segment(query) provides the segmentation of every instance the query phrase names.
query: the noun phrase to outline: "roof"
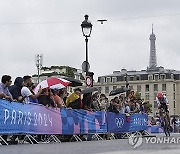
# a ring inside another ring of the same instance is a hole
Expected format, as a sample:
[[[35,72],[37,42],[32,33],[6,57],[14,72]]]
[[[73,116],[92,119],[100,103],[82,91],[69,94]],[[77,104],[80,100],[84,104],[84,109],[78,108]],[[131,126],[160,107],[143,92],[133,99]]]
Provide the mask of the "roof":
[[[138,71],[136,70],[128,71],[124,69],[123,69],[120,71],[114,71],[112,74],[101,76],[98,77],[112,77],[121,76],[125,76],[127,74],[128,76],[141,75],[156,74],[160,74],[158,73],[165,74],[169,74],[167,73],[174,74],[180,74],[180,71],[171,69],[165,69],[162,67],[158,67],[154,69],[147,68],[146,70],[142,70]]]

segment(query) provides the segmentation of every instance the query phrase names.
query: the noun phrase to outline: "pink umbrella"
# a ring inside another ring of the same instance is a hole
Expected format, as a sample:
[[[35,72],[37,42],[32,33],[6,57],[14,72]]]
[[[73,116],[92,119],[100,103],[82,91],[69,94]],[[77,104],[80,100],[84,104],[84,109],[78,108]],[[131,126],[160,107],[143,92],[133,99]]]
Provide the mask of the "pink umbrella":
[[[35,94],[36,94],[41,86],[42,89],[46,88],[57,89],[61,89],[69,85],[71,82],[67,80],[59,78],[53,77],[51,77],[41,82],[36,86],[34,90]]]

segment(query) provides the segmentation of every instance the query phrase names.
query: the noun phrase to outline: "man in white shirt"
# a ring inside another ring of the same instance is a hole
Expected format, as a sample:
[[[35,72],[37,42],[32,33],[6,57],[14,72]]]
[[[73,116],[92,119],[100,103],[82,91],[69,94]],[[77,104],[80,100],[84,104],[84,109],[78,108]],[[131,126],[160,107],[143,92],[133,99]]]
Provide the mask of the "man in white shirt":
[[[21,94],[24,99],[23,102],[25,103],[29,103],[30,102],[30,98],[35,99],[39,97],[42,91],[42,89],[40,88],[37,94],[33,94],[30,90],[29,87],[33,86],[32,85],[32,81],[31,76],[25,76],[23,77],[24,83],[24,85],[22,89],[21,90]]]

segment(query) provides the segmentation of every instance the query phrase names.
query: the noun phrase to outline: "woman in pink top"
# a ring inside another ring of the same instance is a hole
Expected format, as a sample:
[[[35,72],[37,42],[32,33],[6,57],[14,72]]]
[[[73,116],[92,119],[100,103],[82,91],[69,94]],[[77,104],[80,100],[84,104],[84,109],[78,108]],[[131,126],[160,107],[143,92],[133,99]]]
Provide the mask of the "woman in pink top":
[[[65,107],[63,99],[59,96],[59,92],[63,89],[57,90],[59,89],[51,89],[52,93],[53,93],[52,98],[57,105],[58,108],[64,108]]]

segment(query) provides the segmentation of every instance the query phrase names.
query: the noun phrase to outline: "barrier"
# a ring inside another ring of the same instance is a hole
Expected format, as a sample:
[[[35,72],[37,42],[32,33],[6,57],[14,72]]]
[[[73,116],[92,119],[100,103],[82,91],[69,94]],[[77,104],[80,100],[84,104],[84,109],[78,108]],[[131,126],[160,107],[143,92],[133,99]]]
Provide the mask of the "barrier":
[[[61,134],[62,132],[62,125],[61,120],[59,115],[60,111],[59,109],[48,108],[48,109],[43,106],[39,105],[29,104],[25,104],[14,102],[10,103],[9,101],[4,100],[0,100],[0,134]]]
[[[60,111],[62,122],[62,134],[81,134],[98,133],[106,133],[107,131],[106,113],[107,112],[91,112],[84,110],[75,110],[61,109],[61,113]]]
[[[119,114],[108,112],[107,115],[108,131],[109,132],[120,132],[124,133],[129,132],[133,132],[142,130],[146,130],[148,128],[147,125],[148,121],[147,119],[147,115],[145,114],[133,114],[129,116],[127,116],[124,114]]]
[[[148,131],[150,133],[164,133],[164,131],[163,127],[162,127],[159,125],[152,125],[148,126],[147,132]]]
[[[98,133],[117,132],[129,132],[143,130],[147,129],[147,114],[134,114],[130,116],[130,120],[128,123],[125,115],[121,114],[117,114],[109,112],[91,112],[84,110],[78,110],[47,108],[45,106],[34,104],[23,104],[16,102],[11,102],[4,100],[0,100],[0,134],[67,134],[71,135],[80,134]]]
[[[10,103],[9,101],[4,100],[0,100],[0,134],[72,134],[70,135],[76,134],[99,133],[103,133],[107,132],[106,113],[104,112],[90,112],[83,110],[75,110],[63,109],[47,108],[44,106],[33,104],[23,104],[15,102]]]

